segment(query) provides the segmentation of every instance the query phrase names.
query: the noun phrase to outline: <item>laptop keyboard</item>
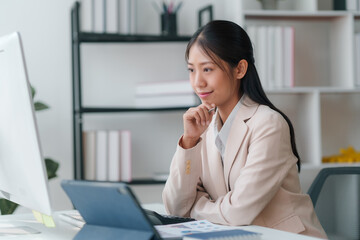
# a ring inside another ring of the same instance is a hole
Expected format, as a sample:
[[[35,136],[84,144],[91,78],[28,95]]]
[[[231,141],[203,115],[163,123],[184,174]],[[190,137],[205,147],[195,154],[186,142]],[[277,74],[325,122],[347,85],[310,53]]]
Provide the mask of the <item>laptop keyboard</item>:
[[[182,217],[171,215],[158,214],[157,212],[145,209],[144,210],[149,219],[153,225],[163,225],[180,223],[192,221],[195,221],[195,219],[187,217]],[[60,219],[74,226],[81,228],[85,223],[84,219],[82,217],[77,211],[72,211],[68,213],[62,213],[59,215]]]
[[[146,209],[144,209],[145,212],[150,220],[153,224],[154,225],[163,225],[180,223],[192,221],[195,221],[195,219],[187,217],[181,217],[172,215],[168,215],[158,214],[157,212]]]
[[[59,218],[63,221],[68,223],[76,227],[81,228],[85,223],[85,222],[81,215],[76,211],[72,211],[68,213],[63,213],[59,214]]]

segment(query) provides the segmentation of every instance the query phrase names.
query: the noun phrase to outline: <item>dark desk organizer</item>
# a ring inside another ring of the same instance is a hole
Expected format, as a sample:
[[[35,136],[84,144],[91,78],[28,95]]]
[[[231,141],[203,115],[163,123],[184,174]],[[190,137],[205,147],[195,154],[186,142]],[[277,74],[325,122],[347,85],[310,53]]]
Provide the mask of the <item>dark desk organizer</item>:
[[[171,36],[176,36],[177,34],[177,21],[176,17],[177,17],[175,13],[164,13],[162,14],[161,15],[161,31],[162,35]]]

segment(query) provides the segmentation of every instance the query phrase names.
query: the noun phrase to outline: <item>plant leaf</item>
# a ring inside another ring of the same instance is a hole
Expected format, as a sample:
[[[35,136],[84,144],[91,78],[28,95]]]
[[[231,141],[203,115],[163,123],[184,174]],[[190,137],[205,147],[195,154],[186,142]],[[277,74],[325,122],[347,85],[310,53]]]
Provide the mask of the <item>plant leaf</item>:
[[[48,178],[49,179],[51,179],[57,177],[56,173],[58,169],[59,165],[59,163],[49,158],[45,158],[45,162]]]
[[[31,86],[32,99],[33,97],[34,99],[34,97],[36,93],[36,92],[35,88]]]
[[[0,207],[1,215],[5,215],[12,214],[15,210],[17,207],[19,205],[6,199],[0,199]]]
[[[49,108],[49,106],[42,102],[37,101],[37,102],[34,103],[35,111],[39,111],[44,110]]]

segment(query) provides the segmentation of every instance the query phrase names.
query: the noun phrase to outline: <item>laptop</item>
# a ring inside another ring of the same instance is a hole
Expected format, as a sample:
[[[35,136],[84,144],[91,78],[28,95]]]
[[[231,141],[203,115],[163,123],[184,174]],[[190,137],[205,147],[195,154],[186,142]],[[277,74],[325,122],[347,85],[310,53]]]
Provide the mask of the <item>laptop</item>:
[[[87,181],[73,180],[62,180],[61,186],[71,200],[74,206],[79,212],[86,223],[75,237],[74,239],[116,239],[159,240],[163,239],[158,232],[146,211],[141,206],[129,186],[125,183]],[[182,239],[177,237],[175,238],[165,238],[168,239]]]

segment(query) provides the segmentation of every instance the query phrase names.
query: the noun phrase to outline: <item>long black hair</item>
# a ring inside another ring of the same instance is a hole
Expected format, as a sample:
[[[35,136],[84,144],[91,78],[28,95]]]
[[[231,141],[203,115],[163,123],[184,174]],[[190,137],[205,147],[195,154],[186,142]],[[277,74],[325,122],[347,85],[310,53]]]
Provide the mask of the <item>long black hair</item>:
[[[240,93],[249,96],[254,101],[260,104],[267,106],[281,114],[289,125],[291,146],[294,154],[298,159],[297,164],[299,173],[300,172],[301,164],[300,158],[296,146],[294,128],[289,118],[281,111],[273,105],[266,95],[261,84],[260,79],[255,66],[255,60],[253,54],[253,49],[251,41],[245,30],[233,22],[221,20],[216,20],[210,22],[196,31],[188,43],[185,56],[188,61],[190,49],[195,43],[222,69],[226,70],[219,61],[220,59],[227,63],[230,68],[234,68],[238,65],[239,61],[243,59],[248,62],[248,69],[240,84]]]

